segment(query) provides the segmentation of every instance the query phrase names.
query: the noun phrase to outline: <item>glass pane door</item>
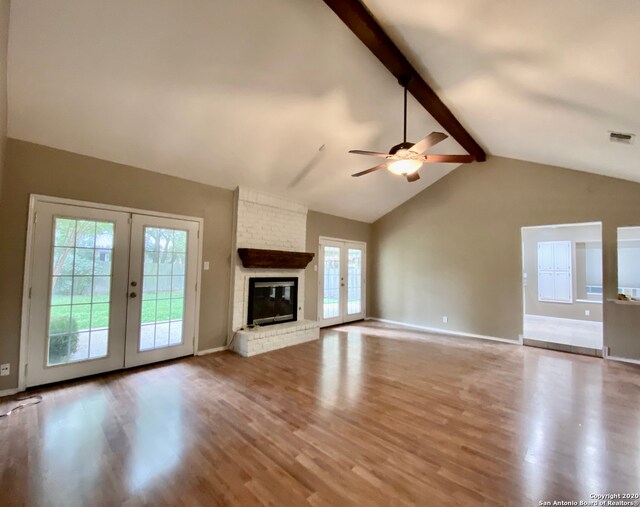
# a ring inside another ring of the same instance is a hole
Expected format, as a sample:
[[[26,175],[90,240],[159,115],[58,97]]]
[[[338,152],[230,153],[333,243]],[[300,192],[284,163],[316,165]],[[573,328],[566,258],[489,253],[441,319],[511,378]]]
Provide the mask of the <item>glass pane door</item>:
[[[143,286],[139,351],[155,349],[183,344],[183,328],[185,289],[185,271],[187,236],[187,231],[152,227],[144,227],[144,260],[142,286]]]
[[[31,276],[31,305],[29,313],[28,355],[29,359],[27,384],[31,386],[99,373],[123,367],[124,357],[127,300],[125,296],[128,265],[129,239],[129,214],[39,201],[35,208],[37,218],[33,238]]]
[[[54,217],[53,248],[50,285],[51,289],[49,304],[48,347],[47,365],[54,365],[104,357],[108,354],[109,311],[111,300],[110,289],[111,285],[114,230],[115,224],[111,222],[58,217]]]
[[[192,354],[194,349],[196,292],[198,257],[198,222],[142,215],[134,215],[132,219],[131,248],[129,278],[129,292],[126,366],[133,366]]]
[[[365,259],[366,247],[364,243],[349,242],[337,240],[321,239],[320,243],[319,276],[319,308],[318,313],[321,326],[327,326],[355,320],[363,319],[365,315]]]
[[[341,296],[341,248],[336,246],[324,246],[323,249],[323,282],[324,291],[323,295],[322,314],[322,319],[332,319],[340,316]]]
[[[363,250],[360,248],[348,248],[348,272],[347,276],[348,280],[347,314],[351,315],[363,313],[362,294],[362,280],[363,271],[362,273]]]
[[[100,209],[85,203],[61,204],[50,198],[40,198],[34,203],[29,262],[28,364],[26,384],[30,387],[193,354],[196,331],[198,259],[199,255],[199,222]]]

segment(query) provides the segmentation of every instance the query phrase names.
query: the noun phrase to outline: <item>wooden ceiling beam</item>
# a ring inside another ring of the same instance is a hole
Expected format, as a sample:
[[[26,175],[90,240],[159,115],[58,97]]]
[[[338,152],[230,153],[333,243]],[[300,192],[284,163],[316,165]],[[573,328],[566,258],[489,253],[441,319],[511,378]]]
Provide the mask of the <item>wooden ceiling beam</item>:
[[[486,161],[486,154],[483,149],[468,132],[425,80],[421,76],[387,34],[366,6],[359,0],[323,0],[347,26],[400,82],[408,82],[408,90],[437,122],[470,154],[478,161]]]

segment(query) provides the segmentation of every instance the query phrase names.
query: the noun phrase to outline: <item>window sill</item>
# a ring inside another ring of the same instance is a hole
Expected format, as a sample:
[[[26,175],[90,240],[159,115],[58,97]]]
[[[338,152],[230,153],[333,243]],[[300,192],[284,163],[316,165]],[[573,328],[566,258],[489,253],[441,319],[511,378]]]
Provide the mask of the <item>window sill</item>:
[[[580,299],[576,299],[575,303],[587,303],[602,304],[602,301],[600,300],[594,300]]]
[[[640,306],[640,301],[630,301],[614,299],[607,299],[607,301],[615,304],[622,305],[636,306]]]

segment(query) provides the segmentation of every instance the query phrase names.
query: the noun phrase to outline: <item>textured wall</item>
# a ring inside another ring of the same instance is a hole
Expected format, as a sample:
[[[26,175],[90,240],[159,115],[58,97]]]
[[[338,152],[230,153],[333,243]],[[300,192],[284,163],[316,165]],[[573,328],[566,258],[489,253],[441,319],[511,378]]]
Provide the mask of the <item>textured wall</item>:
[[[373,224],[373,263],[371,316],[430,327],[516,340],[522,332],[522,288],[521,227],[562,223],[603,222],[603,271],[605,298],[615,298],[617,292],[616,235],[618,226],[640,225],[640,184],[561,168],[492,156],[487,162],[461,167]],[[604,302],[604,343],[611,348],[611,355],[640,359],[640,306],[624,306]],[[448,324],[443,323],[442,316],[448,316]]]
[[[9,28],[10,0],[0,0],[0,198],[1,200],[3,178],[5,161],[6,141],[7,127],[7,114],[8,110],[7,103],[7,64],[8,46]]]
[[[2,201],[0,203],[0,276],[3,282],[0,286],[0,362],[10,362],[13,366],[11,376],[0,378],[0,390],[16,387],[19,344],[20,322],[29,194],[34,193],[204,218],[203,237],[203,260],[211,262],[211,270],[202,272],[199,349],[203,350],[225,345],[227,334],[232,226],[233,216],[233,192],[156,173],[17,140],[9,139]]]
[[[367,242],[367,264],[370,265],[373,253],[371,249],[371,235],[372,225],[367,223],[348,219],[309,210],[307,224],[307,232],[306,251],[315,253],[315,257],[306,270],[305,318],[316,321],[318,310],[318,274],[317,267],[319,260],[319,254],[318,249],[320,236],[353,241]],[[370,297],[367,293],[367,302]]]

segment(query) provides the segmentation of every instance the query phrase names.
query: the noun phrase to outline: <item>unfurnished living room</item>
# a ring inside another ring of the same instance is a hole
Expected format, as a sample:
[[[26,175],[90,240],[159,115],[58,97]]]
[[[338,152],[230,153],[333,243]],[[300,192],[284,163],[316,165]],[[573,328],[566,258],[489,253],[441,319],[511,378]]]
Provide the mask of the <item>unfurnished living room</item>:
[[[0,506],[294,506],[640,505],[640,4],[639,0],[127,0],[0,0]]]

